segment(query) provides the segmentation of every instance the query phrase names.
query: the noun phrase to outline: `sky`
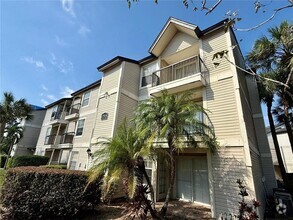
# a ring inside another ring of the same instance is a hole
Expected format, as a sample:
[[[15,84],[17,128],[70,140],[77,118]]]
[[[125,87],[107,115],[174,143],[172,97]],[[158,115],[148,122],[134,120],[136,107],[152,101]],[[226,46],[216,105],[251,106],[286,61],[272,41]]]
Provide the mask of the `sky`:
[[[224,0],[210,15],[205,15],[205,11],[198,10],[194,12],[192,4],[187,10],[183,5],[181,0],[159,0],[157,4],[150,0],[133,3],[129,10],[126,0],[50,0],[0,0],[0,95],[7,91],[12,92],[16,99],[25,98],[29,103],[40,106],[45,106],[63,97],[69,97],[71,93],[101,78],[102,74],[97,71],[97,67],[116,56],[123,56],[133,59],[140,59],[149,55],[147,51],[170,16],[195,24],[202,30],[224,19],[226,14],[229,10],[232,12],[237,11],[242,20],[237,23],[237,28],[248,28],[258,24],[271,16],[274,9],[287,5],[289,1],[281,0],[259,1],[266,6],[255,14],[254,0]],[[246,55],[251,49],[255,40],[267,33],[267,29],[277,25],[285,19],[292,21],[293,8],[280,11],[271,22],[251,32],[235,31],[243,54]],[[196,7],[200,9],[200,0],[193,0]],[[208,0],[206,5],[210,6],[217,1]]]

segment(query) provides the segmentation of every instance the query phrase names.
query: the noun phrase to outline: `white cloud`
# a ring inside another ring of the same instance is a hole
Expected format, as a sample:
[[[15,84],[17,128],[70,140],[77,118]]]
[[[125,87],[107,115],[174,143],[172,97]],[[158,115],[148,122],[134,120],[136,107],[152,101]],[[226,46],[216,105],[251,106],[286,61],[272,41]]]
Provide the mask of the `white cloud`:
[[[49,104],[49,102],[47,100],[43,99],[41,99],[42,104],[45,106]]]
[[[73,17],[74,17],[76,16],[73,8],[74,2],[74,0],[61,0],[63,10],[68,13]]]
[[[73,72],[74,67],[72,62],[71,61],[67,61],[63,59],[61,60],[57,59],[54,53],[51,53],[50,63],[58,69],[60,73],[66,74],[72,72]]]
[[[83,25],[82,25],[78,31],[78,33],[84,37],[92,31],[87,27]]]
[[[57,99],[54,95],[50,94],[46,96],[48,97],[46,98],[48,98],[53,101],[56,101]]]
[[[56,34],[55,37],[55,41],[58,45],[63,47],[68,45],[68,43],[66,42],[58,36]]]
[[[43,83],[41,86],[44,91],[48,91],[48,89]]]
[[[58,67],[60,72],[65,74],[69,73],[73,71],[73,63],[69,61],[62,60],[59,64]]]
[[[46,68],[43,62],[39,60],[37,60],[32,57],[28,57],[30,56],[26,57],[23,57],[22,60],[30,64],[36,65],[34,66],[38,69],[46,70]]]
[[[62,87],[60,93],[62,97],[71,97],[71,94],[75,91],[67,86],[66,85],[63,89]]]

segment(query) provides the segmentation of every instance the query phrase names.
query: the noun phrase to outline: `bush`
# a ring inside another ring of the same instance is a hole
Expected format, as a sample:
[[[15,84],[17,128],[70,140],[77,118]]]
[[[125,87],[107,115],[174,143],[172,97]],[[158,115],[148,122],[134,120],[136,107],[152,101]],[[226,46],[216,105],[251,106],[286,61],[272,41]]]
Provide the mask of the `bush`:
[[[25,155],[23,156],[17,156],[13,157],[13,159],[10,167],[30,166],[35,166],[46,165],[48,163],[49,159],[48,157],[35,155]]]
[[[39,167],[20,167],[9,169],[7,172],[0,199],[4,210],[3,217],[7,219],[54,219],[62,217],[72,217],[80,211],[92,207],[100,202],[100,195],[99,182],[97,181],[87,187],[87,173],[83,171],[78,171],[58,169],[50,169]]]
[[[3,168],[4,168],[4,166],[8,156],[6,155],[0,155],[0,167]]]
[[[47,168],[60,169],[67,169],[67,165],[43,165],[39,167]]]
[[[6,164],[6,169],[11,168],[12,167],[13,159],[15,158],[11,157],[9,159],[8,157],[7,166]]]

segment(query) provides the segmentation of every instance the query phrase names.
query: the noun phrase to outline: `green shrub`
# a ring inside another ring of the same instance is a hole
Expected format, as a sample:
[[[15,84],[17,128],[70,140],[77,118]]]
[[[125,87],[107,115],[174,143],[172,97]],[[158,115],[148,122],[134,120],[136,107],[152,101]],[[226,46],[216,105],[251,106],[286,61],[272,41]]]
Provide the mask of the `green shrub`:
[[[43,165],[39,167],[47,168],[60,169],[67,169],[67,165]]]
[[[35,155],[26,155],[22,156],[15,156],[12,161],[11,166],[12,167],[29,166],[35,166],[46,165],[48,163],[49,159],[48,157]]]
[[[87,188],[87,173],[83,171],[78,171],[59,169],[50,169],[39,167],[16,167],[8,170],[6,175],[5,182],[3,186],[0,201],[5,211],[2,216],[7,219],[51,219],[72,217],[80,211],[92,207],[100,202],[100,195],[99,182],[92,183]]]
[[[6,169],[13,167],[12,166],[13,161],[14,157],[10,157],[9,159],[8,157],[7,166],[6,164]]]
[[[8,156],[6,155],[0,155],[0,168],[3,168],[4,166]]]

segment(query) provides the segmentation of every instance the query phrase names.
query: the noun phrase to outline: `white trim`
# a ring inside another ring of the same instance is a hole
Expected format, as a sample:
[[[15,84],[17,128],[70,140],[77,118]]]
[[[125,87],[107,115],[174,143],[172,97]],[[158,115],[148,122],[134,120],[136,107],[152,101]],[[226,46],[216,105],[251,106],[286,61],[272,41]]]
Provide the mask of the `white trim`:
[[[253,118],[263,118],[263,114],[261,113],[257,113],[259,114],[253,114]]]
[[[83,94],[81,102],[81,106],[80,109],[85,107],[89,106],[91,96],[92,90],[87,90],[89,91],[85,91]],[[89,93],[89,96],[87,105],[84,105],[83,107],[83,103],[85,95],[85,94]]]
[[[155,64],[156,66],[156,71],[160,69],[159,62],[158,64],[158,59],[156,60],[151,62],[147,64],[140,67],[140,77],[139,86],[139,90],[142,89],[148,88],[152,87],[152,84],[150,84],[146,86],[142,86],[142,79],[143,69]],[[151,74],[152,76],[153,71]]]
[[[115,105],[114,113],[113,117],[113,121],[112,128],[111,137],[113,137],[116,129],[117,121],[118,121],[117,118],[118,118],[117,115],[119,112],[120,95],[121,90],[122,78],[125,66],[125,62],[124,60],[120,66],[120,73],[117,87],[117,91]]]
[[[76,128],[75,129],[75,133],[74,137],[77,138],[78,138],[82,137],[84,133],[84,129],[86,121],[86,119],[84,116],[83,118],[79,118],[77,121]],[[76,135],[77,129],[78,129],[79,121],[82,121],[80,120],[84,120],[83,128],[82,133],[81,135]]]
[[[84,112],[80,113],[79,116],[81,118],[87,115],[89,115],[95,113],[96,113],[96,109],[91,109],[91,110]]]
[[[121,93],[129,98],[134,99],[132,100],[138,101],[139,100],[138,96],[122,88],[121,89]]]

